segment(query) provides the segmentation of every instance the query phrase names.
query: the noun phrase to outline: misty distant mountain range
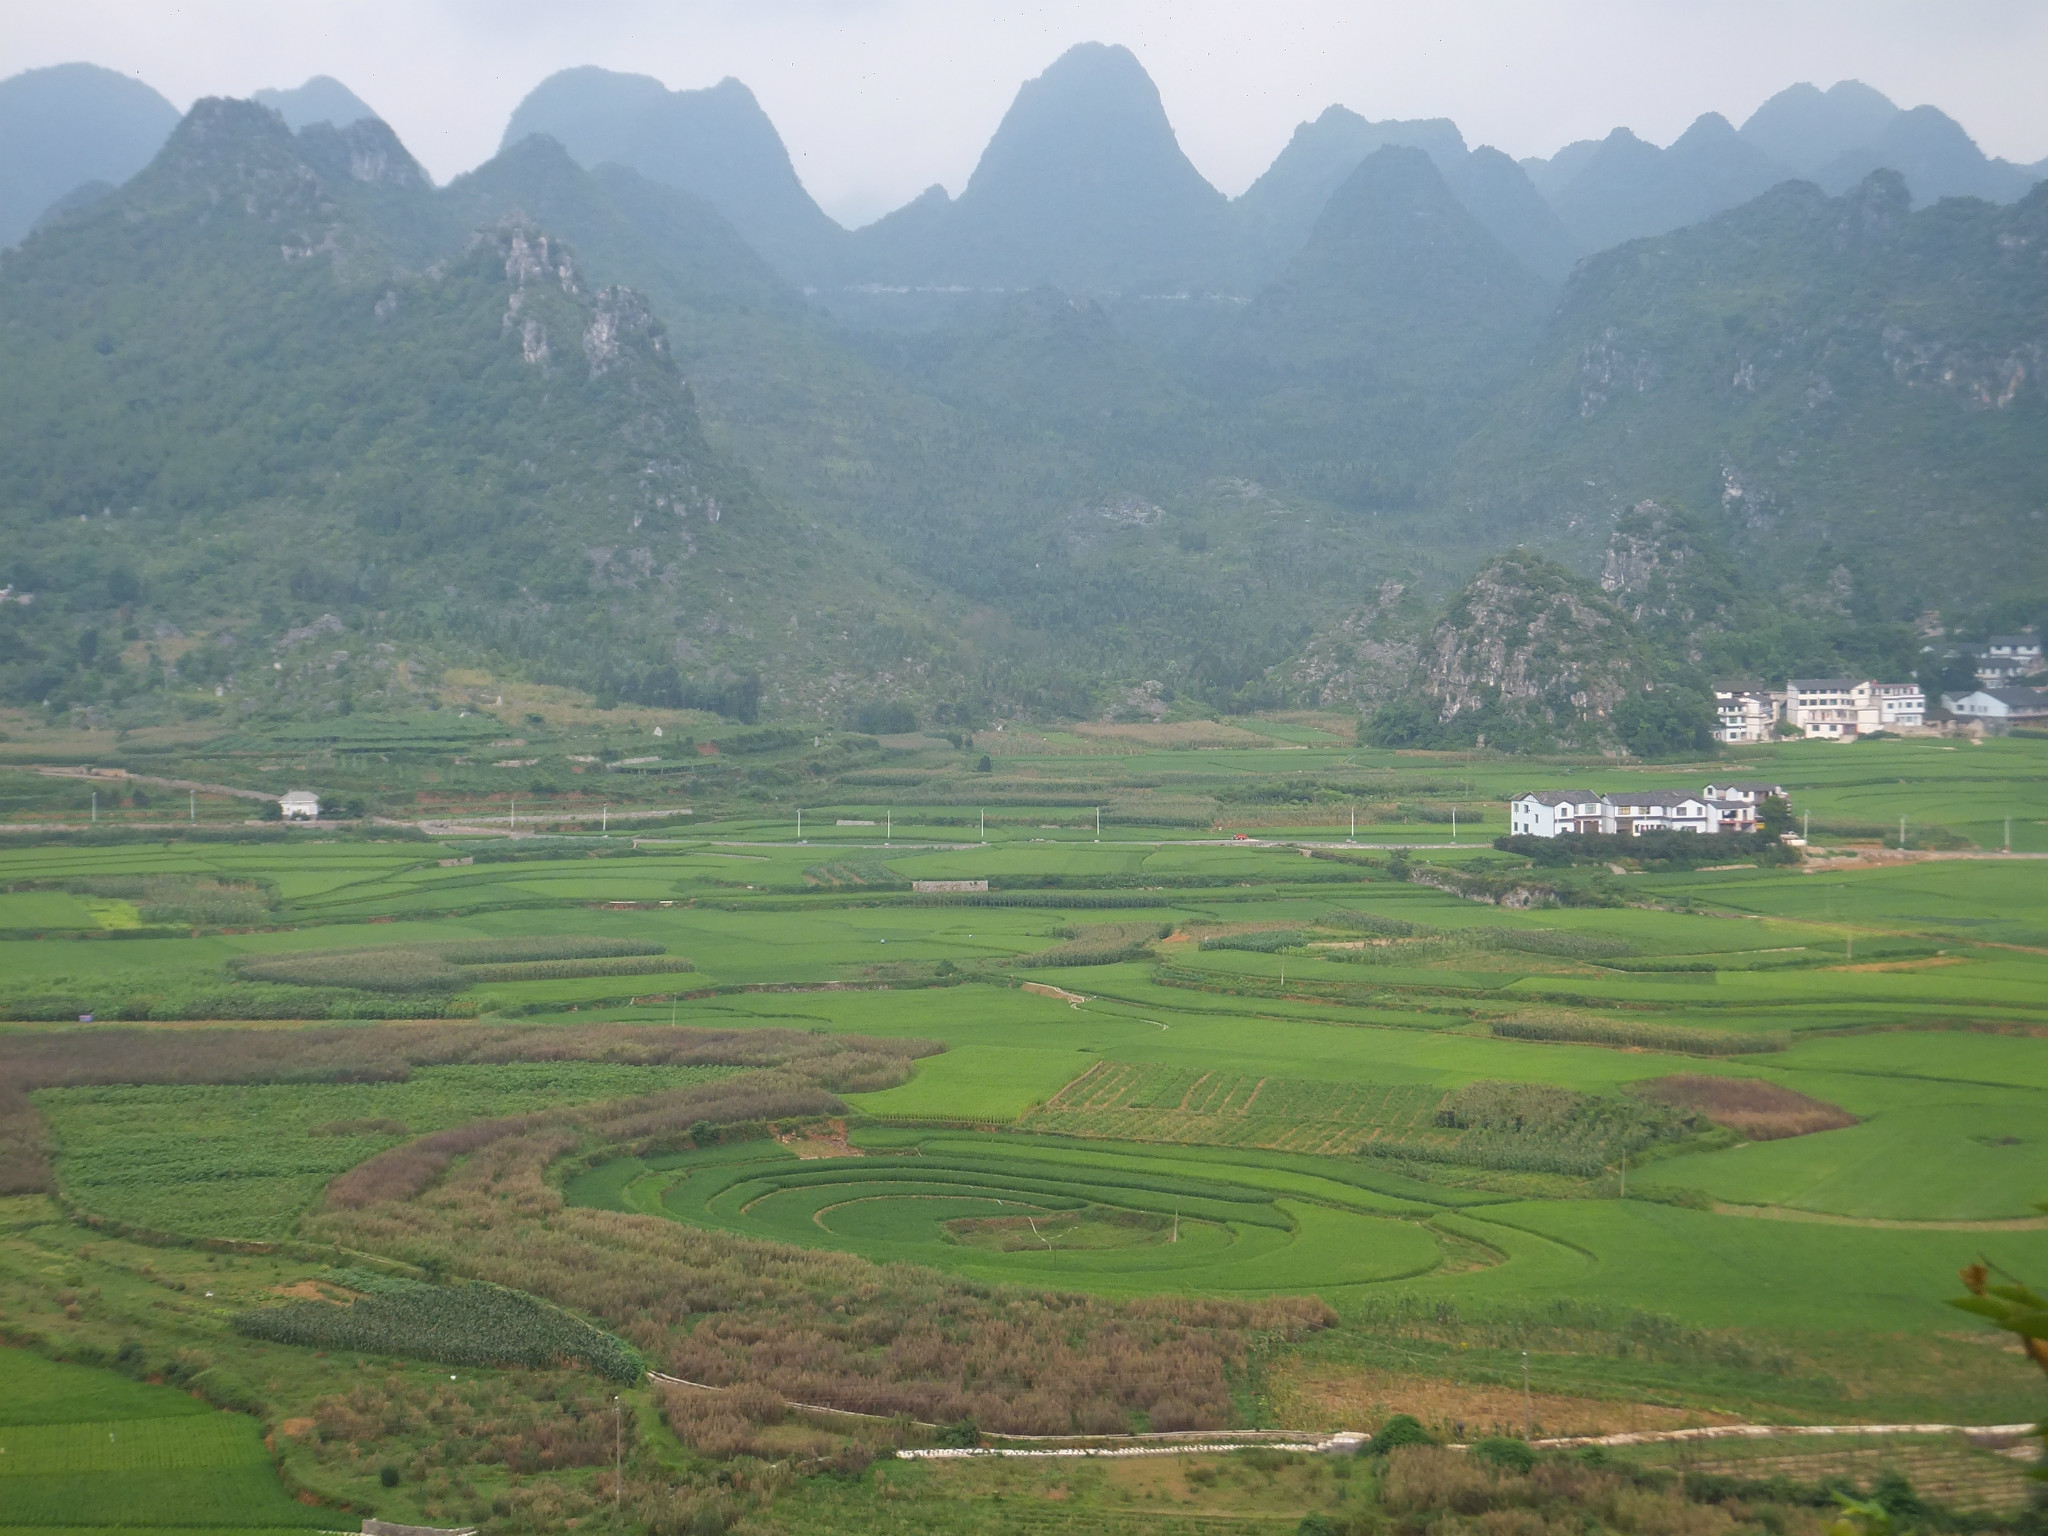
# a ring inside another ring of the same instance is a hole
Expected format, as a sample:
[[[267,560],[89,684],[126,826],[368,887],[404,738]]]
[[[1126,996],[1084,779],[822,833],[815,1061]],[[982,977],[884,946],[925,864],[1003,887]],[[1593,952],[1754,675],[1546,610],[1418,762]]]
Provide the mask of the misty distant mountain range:
[[[1956,195],[2012,203],[2048,174],[2048,161],[2025,167],[1985,156],[1956,121],[1932,105],[1903,109],[1861,82],[1791,86],[1763,103],[1739,128],[1710,112],[1664,149],[1623,128],[1520,163],[1487,146],[1470,147],[1449,118],[1372,122],[1339,105],[1300,127],[1269,169],[1236,200],[1214,190],[1181,152],[1154,85],[1128,49],[1084,43],[1021,88],[958,200],[937,186],[873,224],[847,232],[820,209],[799,181],[779,134],[750,91],[731,77],[708,89],[671,91],[652,78],[584,66],[561,71],[539,84],[513,112],[502,147],[537,133],[556,139],[585,168],[616,163],[710,202],[790,281],[820,289],[866,286],[1019,289],[1045,284],[1101,296],[1203,291],[1248,294],[1276,276],[1348,173],[1374,149],[1396,144],[1426,151],[1460,202],[1535,274],[1555,280],[1584,254],[1695,223],[1794,178],[1839,195],[1878,168],[1900,172],[1917,205]],[[13,244],[53,205],[126,180],[148,162],[177,120],[176,109],[144,83],[92,65],[33,70],[0,82],[0,242]],[[256,92],[294,131],[320,121],[339,128],[376,113],[341,83],[323,75],[293,89]]]
[[[2048,613],[2048,196],[2035,171],[1985,158],[1950,119],[1853,84],[1786,90],[1737,128],[1710,114],[1664,150],[1622,131],[1519,164],[1440,120],[1376,123],[1336,106],[1304,126],[1250,189],[1226,199],[1182,155],[1153,85],[1127,50],[1084,44],[1021,89],[959,198],[936,188],[861,230],[840,228],[807,195],[771,122],[738,81],[690,93],[595,68],[553,75],[518,107],[492,160],[438,187],[370,107],[331,79],[176,113],[144,85],[83,64],[0,81],[0,490],[0,702],[126,718],[204,683],[180,708],[303,715],[416,702],[439,666],[498,665],[619,699],[818,720],[887,700],[942,723],[1166,708],[1498,698],[1456,717],[1497,743],[1572,734],[1580,689],[1544,656],[1591,657],[1630,685],[1915,667],[1928,617],[2010,630]],[[1409,742],[1438,740],[1419,704]]]

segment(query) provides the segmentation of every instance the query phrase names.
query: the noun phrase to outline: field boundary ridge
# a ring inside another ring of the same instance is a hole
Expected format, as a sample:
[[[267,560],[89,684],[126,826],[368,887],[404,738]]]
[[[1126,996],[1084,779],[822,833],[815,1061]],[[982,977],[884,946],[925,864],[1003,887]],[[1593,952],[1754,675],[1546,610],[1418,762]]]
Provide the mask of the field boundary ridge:
[[[1942,1423],[1910,1424],[1782,1425],[1722,1425],[1663,1431],[1633,1431],[1600,1436],[1538,1439],[1529,1443],[1540,1448],[1614,1447],[1663,1443],[1683,1443],[1727,1439],[1767,1439],[1781,1437],[1837,1437],[1960,1434],[1975,1441],[2012,1440],[2033,1435],[2038,1427],[2032,1423],[1996,1425],[1965,1425]]]

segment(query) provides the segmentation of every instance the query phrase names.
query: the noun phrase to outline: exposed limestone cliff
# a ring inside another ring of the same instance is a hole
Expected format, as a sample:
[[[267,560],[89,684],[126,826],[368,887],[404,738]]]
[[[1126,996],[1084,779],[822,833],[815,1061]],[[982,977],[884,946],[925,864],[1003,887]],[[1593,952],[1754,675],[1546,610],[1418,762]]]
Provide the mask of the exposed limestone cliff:
[[[1490,561],[1449,606],[1424,647],[1419,672],[1420,691],[1436,703],[1439,721],[1448,723],[1469,712],[1498,712],[1562,734],[1574,734],[1606,716],[1626,692],[1646,682],[1651,669],[1640,635],[1630,616],[1594,586],[1558,564],[1517,550]]]
[[[1682,642],[1690,660],[1699,660],[1698,635],[1725,623],[1737,583],[1732,565],[1690,521],[1647,499],[1617,519],[1607,547],[1598,586],[1633,621]]]
[[[1413,675],[1420,655],[1414,636],[1419,625],[1400,611],[1406,588],[1398,581],[1386,580],[1368,602],[1311,638],[1298,658],[1279,670],[1278,679],[1294,694],[1323,707],[1354,706],[1370,710],[1397,694]]]

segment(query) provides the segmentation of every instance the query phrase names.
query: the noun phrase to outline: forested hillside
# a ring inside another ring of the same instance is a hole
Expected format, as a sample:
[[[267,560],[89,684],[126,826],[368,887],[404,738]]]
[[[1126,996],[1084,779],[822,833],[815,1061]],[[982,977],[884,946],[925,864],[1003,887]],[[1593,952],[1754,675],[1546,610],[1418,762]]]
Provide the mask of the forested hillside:
[[[859,659],[879,626],[900,657],[915,588],[797,521],[706,442],[661,322],[634,290],[599,283],[540,225],[514,214],[486,224],[430,269],[407,276],[363,207],[432,196],[410,161],[378,156],[375,133],[360,133],[339,184],[321,171],[319,130],[294,138],[268,110],[211,101],[195,109],[149,171],[115,197],[29,241],[0,271],[0,319],[12,357],[0,376],[0,494],[7,507],[9,580],[34,606],[10,605],[9,694],[27,703],[64,691],[95,699],[151,685],[122,646],[208,631],[207,655],[180,663],[186,677],[203,666],[249,700],[288,686],[269,643],[325,613],[349,676],[324,702],[403,693],[405,668],[378,664],[379,653],[495,654],[592,690],[751,714],[764,685],[787,708],[823,708],[839,661]]]
[[[1599,542],[1612,515],[1643,497],[1672,500],[1713,517],[1729,540],[1788,592],[1870,616],[1907,617],[1965,596],[2032,599],[2048,577],[2048,406],[2039,383],[2048,345],[2048,190],[2039,188],[2011,207],[1957,198],[1914,212],[1901,178],[1881,171],[1839,199],[1795,182],[1696,227],[1592,257],[1576,271],[1532,363],[1461,453],[1449,493],[1507,526],[1552,530],[1565,547]]]
[[[1131,53],[1088,46],[1025,86],[958,200],[935,192],[864,231],[841,231],[809,200],[768,118],[738,81],[696,93],[591,69],[555,76],[520,106],[497,157],[441,188],[338,81],[271,94],[303,127],[253,103],[202,102],[128,185],[70,199],[0,261],[0,684],[10,702],[121,711],[315,712],[403,703],[455,663],[516,670],[613,698],[832,722],[893,702],[927,723],[1347,703],[1409,740],[1612,740],[1630,687],[1698,698],[1715,677],[1921,664],[1913,624],[2016,628],[2048,607],[2041,524],[2048,511],[2048,193],[1929,202],[1889,169],[1833,194],[1779,174],[1791,160],[1831,181],[1870,146],[1936,131],[1865,88],[1785,92],[1738,130],[1715,117],[1666,150],[1616,138],[1520,166],[1440,120],[1377,123],[1336,107],[1302,128],[1264,177],[1233,202],[1201,181]],[[1628,686],[1506,682],[1482,617],[1598,579],[1571,624],[1618,604],[1597,671]],[[1946,141],[1938,171],[2004,196],[2028,176]],[[1685,225],[1584,255],[1590,243],[1675,221]],[[1707,572],[1712,601],[1669,600]]]

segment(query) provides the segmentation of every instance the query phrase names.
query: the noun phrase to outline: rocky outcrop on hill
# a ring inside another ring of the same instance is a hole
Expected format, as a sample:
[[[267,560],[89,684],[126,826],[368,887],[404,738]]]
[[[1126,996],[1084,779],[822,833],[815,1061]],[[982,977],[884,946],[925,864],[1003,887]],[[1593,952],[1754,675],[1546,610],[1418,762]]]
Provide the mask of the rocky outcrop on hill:
[[[1647,499],[1619,517],[1610,536],[1599,581],[1600,588],[1633,622],[1683,638],[1689,659],[1699,660],[1698,636],[1705,629],[1719,628],[1725,621],[1735,594],[1736,578],[1732,564],[1691,521]]]
[[[1592,584],[1555,563],[1521,549],[1491,560],[1450,605],[1423,648],[1418,689],[1436,703],[1439,721],[1448,723],[1468,712],[1497,712],[1568,735],[1607,715],[1626,692],[1647,680],[1650,668],[1639,631],[1629,615]]]
[[[1419,658],[1415,621],[1402,618],[1401,601],[1407,590],[1400,581],[1385,580],[1369,601],[1310,639],[1298,658],[1280,670],[1278,677],[1291,694],[1321,707],[1356,706],[1371,709],[1397,694],[1413,675]]]

